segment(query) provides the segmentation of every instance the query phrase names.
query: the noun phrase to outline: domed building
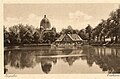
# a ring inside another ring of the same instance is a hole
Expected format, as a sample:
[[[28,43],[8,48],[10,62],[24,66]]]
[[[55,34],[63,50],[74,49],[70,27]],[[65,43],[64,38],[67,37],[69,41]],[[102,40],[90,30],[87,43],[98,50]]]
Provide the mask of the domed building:
[[[40,33],[40,38],[43,39],[45,43],[51,43],[54,39],[50,37],[55,37],[56,33],[56,28],[54,27],[51,28],[51,24],[49,20],[46,16],[45,14],[44,17],[41,21],[40,24],[40,31],[41,35]]]
[[[44,17],[41,21],[40,24],[40,30],[50,30],[51,26],[51,24],[48,18],[47,19],[45,14]]]

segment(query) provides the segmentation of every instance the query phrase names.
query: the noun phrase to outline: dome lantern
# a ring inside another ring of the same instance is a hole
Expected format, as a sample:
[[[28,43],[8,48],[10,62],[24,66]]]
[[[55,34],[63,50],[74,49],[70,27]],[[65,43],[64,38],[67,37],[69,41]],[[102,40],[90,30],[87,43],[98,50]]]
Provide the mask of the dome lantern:
[[[46,15],[44,15],[44,18],[46,18]]]

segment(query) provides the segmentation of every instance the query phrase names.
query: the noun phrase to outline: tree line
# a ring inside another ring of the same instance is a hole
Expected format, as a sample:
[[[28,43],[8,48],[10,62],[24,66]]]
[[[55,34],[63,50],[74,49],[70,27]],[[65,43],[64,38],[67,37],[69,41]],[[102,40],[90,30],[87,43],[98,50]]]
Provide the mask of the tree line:
[[[120,7],[114,11],[111,12],[109,16],[110,17],[105,20],[101,19],[103,20],[92,30],[91,36],[92,34],[92,39],[94,39],[94,41],[96,37],[97,41],[103,42],[104,43],[106,38],[110,38],[111,39],[111,43],[119,43],[120,41]]]
[[[7,29],[4,25],[4,44],[5,46],[12,45],[14,46],[15,45],[30,44],[46,43],[50,43],[54,42],[57,38],[55,38],[59,36],[58,33],[56,33],[56,28],[53,27],[51,30],[52,31],[46,31],[41,33],[40,29],[39,28],[35,28],[31,25],[27,25],[19,24],[17,25],[12,26],[8,28]]]
[[[72,26],[69,25],[66,29],[62,29],[60,33],[56,32],[56,28],[54,27],[50,30],[52,31],[45,31],[41,32],[40,28],[35,28],[31,25],[24,25],[20,24],[12,26],[8,28],[5,25],[4,28],[4,44],[5,46],[10,45],[14,45],[27,44],[31,44],[46,43],[50,43],[50,44],[54,42],[55,42],[55,40],[59,37],[60,37],[61,34],[78,34],[83,40],[87,40],[90,43],[95,43],[100,42],[98,43],[103,43],[107,42],[105,40],[106,38],[110,38],[111,40],[110,44],[111,43],[120,43],[120,7],[114,11],[111,12],[109,16],[110,17],[105,20],[103,18],[100,23],[94,28],[89,24],[88,25],[86,28],[80,30],[76,29],[73,29]]]
[[[84,39],[88,40],[89,43],[102,43],[102,44],[106,43],[106,40],[104,39],[110,38],[111,41],[108,43],[113,44],[118,43],[116,44],[120,43],[120,7],[114,11],[112,11],[109,15],[109,16],[106,20],[102,19],[100,23],[94,28],[92,28],[89,24],[85,29],[81,29],[80,32],[80,34],[78,34],[82,37],[84,37]]]

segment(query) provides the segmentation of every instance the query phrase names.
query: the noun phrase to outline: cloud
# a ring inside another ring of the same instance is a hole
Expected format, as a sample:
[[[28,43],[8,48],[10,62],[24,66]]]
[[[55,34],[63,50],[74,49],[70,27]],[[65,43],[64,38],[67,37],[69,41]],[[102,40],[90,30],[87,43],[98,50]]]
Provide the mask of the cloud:
[[[39,24],[41,23],[39,23],[42,18],[42,17],[39,16],[34,14],[31,14],[29,15],[25,18],[21,17],[19,18],[7,17],[5,21],[4,20],[4,24],[7,28],[8,27],[22,23],[24,25],[28,24],[29,25],[33,25],[35,27],[39,27]]]
[[[70,21],[81,21],[79,22],[87,21],[93,18],[93,17],[80,11],[74,11],[76,12],[69,13],[69,17]]]
[[[53,27],[55,27],[58,32],[60,32],[63,28],[67,28],[68,25],[70,25],[75,29],[79,29],[79,30],[86,27],[88,23],[89,24],[93,25],[92,24],[94,25],[96,23],[93,23],[93,17],[86,14],[82,12],[78,11],[77,11],[73,13],[69,13],[69,19],[67,20],[62,20],[54,18],[47,18],[50,20],[52,28]],[[29,25],[33,25],[35,29],[37,26],[39,29],[40,25],[40,22],[43,17],[44,16],[39,16],[35,14],[31,13],[33,14],[29,14],[28,16],[24,17],[16,18],[18,17],[15,18],[11,17],[7,17],[5,21],[4,20],[4,24],[7,28],[8,27],[22,23],[24,25],[28,24]]]
[[[94,26],[97,25],[98,21],[94,21],[94,20],[93,16],[91,16],[83,12],[79,11],[77,11],[69,13],[69,24],[71,24],[71,26],[75,29],[80,29],[78,30],[85,28],[89,23],[92,27],[96,27]]]
[[[8,27],[22,23],[23,25],[27,25],[26,24],[34,26],[34,28],[38,27],[39,29],[40,25],[40,21],[42,20],[43,16],[42,17],[34,14],[32,14],[34,13],[30,14],[25,18],[21,17],[19,18],[7,17],[5,21],[4,20],[4,24],[7,28]],[[60,32],[62,28],[66,27],[68,27],[66,26],[70,24],[66,24],[66,22],[63,23],[63,21],[55,18],[47,18],[50,20],[51,24],[51,28],[54,27],[55,27],[58,32]]]

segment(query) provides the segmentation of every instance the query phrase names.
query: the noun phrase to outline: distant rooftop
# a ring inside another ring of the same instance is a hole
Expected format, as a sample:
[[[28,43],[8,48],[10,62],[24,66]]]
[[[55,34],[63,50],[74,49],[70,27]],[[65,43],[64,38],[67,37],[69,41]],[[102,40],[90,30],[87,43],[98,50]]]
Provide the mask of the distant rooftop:
[[[62,41],[66,35],[67,35],[71,38],[69,39],[72,39],[72,41],[81,41],[82,40],[79,35],[75,34],[64,34],[62,35],[55,41],[59,42],[57,41]]]

